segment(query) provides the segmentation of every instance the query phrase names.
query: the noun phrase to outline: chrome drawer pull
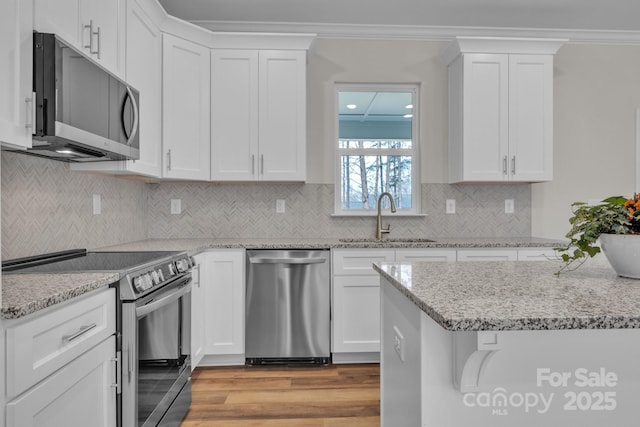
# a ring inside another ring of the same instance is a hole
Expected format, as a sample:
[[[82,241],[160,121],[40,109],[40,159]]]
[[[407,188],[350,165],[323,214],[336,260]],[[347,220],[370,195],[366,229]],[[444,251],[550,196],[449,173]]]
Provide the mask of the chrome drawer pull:
[[[76,339],[89,331],[97,326],[97,323],[93,323],[89,325],[81,326],[79,330],[73,334],[65,335],[62,336],[62,340],[65,342],[70,342]]]

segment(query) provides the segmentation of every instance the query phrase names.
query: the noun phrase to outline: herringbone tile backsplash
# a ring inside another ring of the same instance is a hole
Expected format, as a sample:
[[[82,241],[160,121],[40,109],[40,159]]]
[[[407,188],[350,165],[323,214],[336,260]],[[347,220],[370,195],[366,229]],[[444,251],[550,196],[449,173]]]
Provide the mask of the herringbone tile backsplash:
[[[231,238],[304,237],[318,238],[370,237],[374,235],[375,217],[333,217],[334,190],[332,184],[245,184],[177,183],[146,184],[139,181],[70,171],[66,163],[6,152],[2,152],[2,258],[7,259],[73,248],[91,248],[150,238],[224,237]],[[422,212],[427,216],[415,217],[387,216],[384,222],[391,223],[393,237],[527,237],[531,230],[531,193],[529,184],[422,184]],[[102,212],[99,216],[92,213],[92,194],[101,194]],[[170,199],[181,199],[182,213],[177,215],[170,214]],[[504,201],[507,197],[515,200],[515,214],[504,214]],[[455,199],[457,213],[451,216],[445,213],[446,199]],[[285,199],[286,213],[275,213],[276,199]]]

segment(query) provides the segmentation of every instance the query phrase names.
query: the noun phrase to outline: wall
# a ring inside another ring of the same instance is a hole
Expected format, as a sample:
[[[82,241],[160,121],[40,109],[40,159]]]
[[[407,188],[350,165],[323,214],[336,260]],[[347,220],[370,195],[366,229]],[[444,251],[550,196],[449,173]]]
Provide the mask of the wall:
[[[635,111],[640,105],[640,46],[564,45],[554,57],[554,178],[552,182],[531,185],[531,235],[539,237],[562,238],[568,229],[572,202],[604,198],[610,195],[631,195],[634,190],[635,159]],[[440,59],[441,50],[448,44],[440,42],[412,41],[338,40],[320,39],[309,61],[308,85],[308,172],[309,182],[330,183],[334,181],[333,145],[335,105],[333,87],[336,82],[380,82],[417,83],[421,85],[420,139],[423,183],[447,183],[447,82],[446,67]]]
[[[9,152],[2,152],[1,181],[2,259],[9,259],[43,253],[75,248],[90,248],[143,239],[147,237],[147,185],[141,182],[85,173],[70,172],[66,163]],[[101,194],[102,214],[93,216],[93,194]]]
[[[376,217],[333,217],[334,190],[333,184],[219,184],[197,183],[150,184],[149,199],[149,238],[203,237],[250,238],[291,237],[335,238],[346,237],[374,237]],[[530,185],[466,185],[422,184],[422,211],[427,216],[415,217],[403,217],[388,213],[384,215],[384,224],[391,223],[393,237],[529,237],[531,223],[530,212]],[[171,198],[180,198],[183,211],[180,215],[170,215],[170,202]],[[445,201],[450,198],[456,199],[457,215],[445,214]],[[504,214],[504,198],[514,198],[516,209],[514,214]],[[275,213],[276,199],[285,199],[285,214]]]
[[[640,105],[640,46],[606,46],[564,45],[555,57],[554,74],[554,180],[549,183],[532,185],[532,234],[541,237],[564,237],[570,226],[567,219],[571,216],[571,203],[575,201],[599,200],[614,195],[632,196],[634,189],[635,157],[640,154],[635,152],[635,112]]]

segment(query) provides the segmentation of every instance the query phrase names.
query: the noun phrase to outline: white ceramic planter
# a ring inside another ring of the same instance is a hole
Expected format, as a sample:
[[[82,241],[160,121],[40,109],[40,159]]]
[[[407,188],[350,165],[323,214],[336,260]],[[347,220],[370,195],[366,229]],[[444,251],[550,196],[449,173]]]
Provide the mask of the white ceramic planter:
[[[640,235],[606,234],[601,234],[600,239],[601,247],[608,260],[618,275],[636,279],[640,279]]]

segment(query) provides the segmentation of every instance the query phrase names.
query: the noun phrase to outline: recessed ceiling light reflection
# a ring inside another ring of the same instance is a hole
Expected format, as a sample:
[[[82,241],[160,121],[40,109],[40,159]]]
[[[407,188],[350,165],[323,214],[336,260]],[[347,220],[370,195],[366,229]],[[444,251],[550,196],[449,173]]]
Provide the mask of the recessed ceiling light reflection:
[[[411,118],[414,116],[411,114],[406,114],[402,117],[407,118]]]
[[[411,104],[409,104],[404,107],[407,109],[412,109],[413,107],[413,105]]]
[[[350,104],[346,105],[346,109],[347,108],[352,110],[357,108],[357,105],[355,104]]]

